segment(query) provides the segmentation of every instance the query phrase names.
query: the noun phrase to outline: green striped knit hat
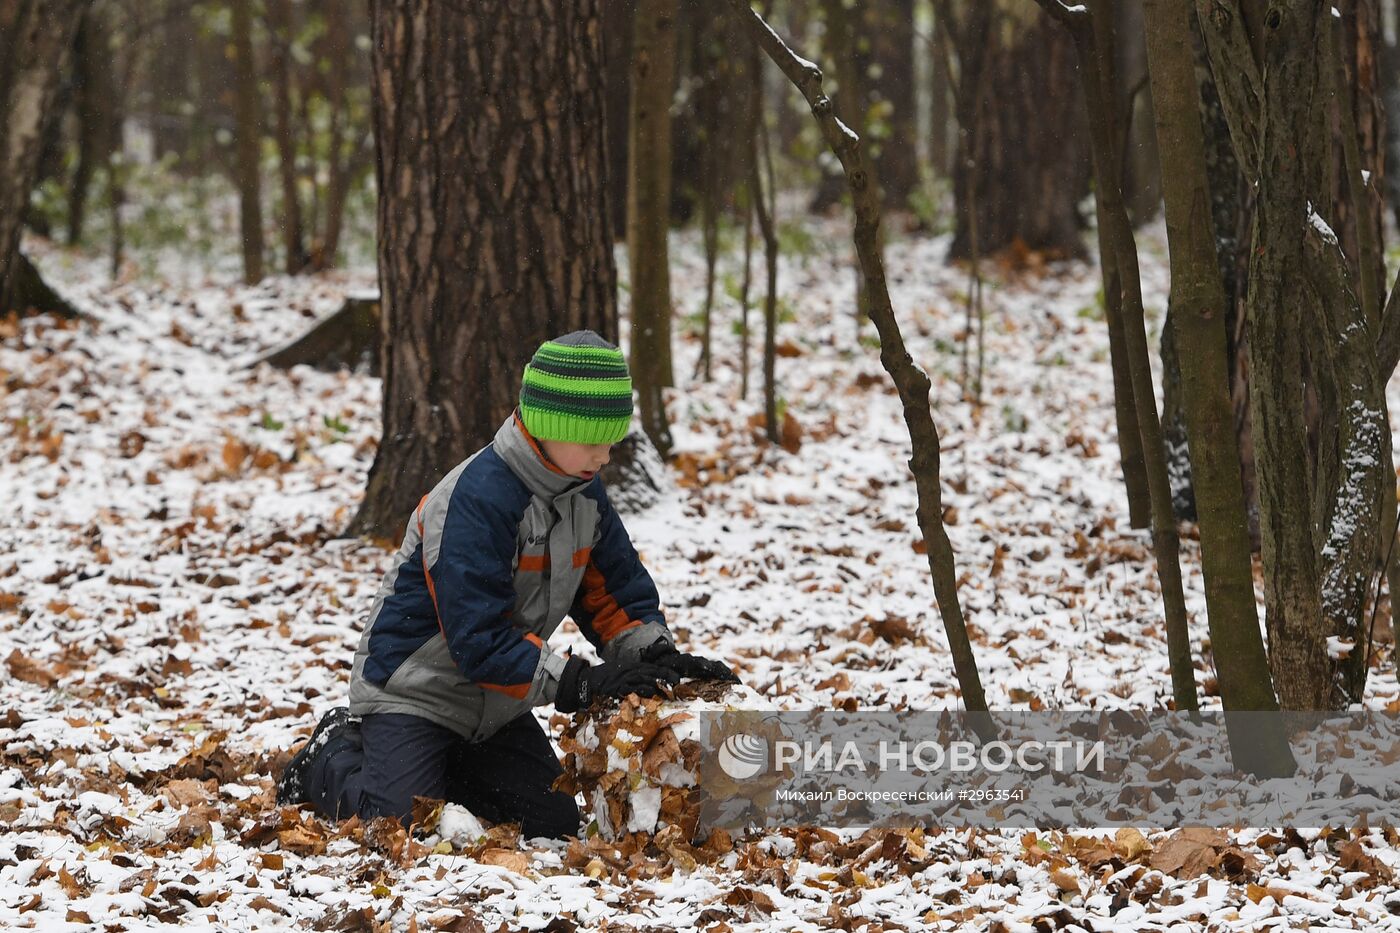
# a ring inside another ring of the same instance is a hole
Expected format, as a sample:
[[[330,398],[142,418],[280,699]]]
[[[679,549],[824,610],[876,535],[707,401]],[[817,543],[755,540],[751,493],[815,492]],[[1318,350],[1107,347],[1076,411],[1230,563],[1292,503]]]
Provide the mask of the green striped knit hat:
[[[534,438],[585,444],[614,444],[628,433],[633,408],[631,378],[625,358],[618,348],[591,330],[579,330],[543,343],[524,370],[520,398],[520,414],[526,429]]]

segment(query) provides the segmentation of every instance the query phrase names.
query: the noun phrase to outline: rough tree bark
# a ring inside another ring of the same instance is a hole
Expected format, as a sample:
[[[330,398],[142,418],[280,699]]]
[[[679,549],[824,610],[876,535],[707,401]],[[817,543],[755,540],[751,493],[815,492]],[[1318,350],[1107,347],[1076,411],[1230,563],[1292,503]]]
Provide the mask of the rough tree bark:
[[[673,94],[676,40],[675,29],[676,0],[638,0],[634,22],[632,58],[627,203],[627,238],[631,289],[630,366],[638,396],[641,426],[664,458],[672,445],[662,390],[674,385],[671,351],[671,302],[668,249],[671,149],[670,107]]]
[[[1283,707],[1295,709],[1335,709],[1360,700],[1366,672],[1364,619],[1375,562],[1384,483],[1393,482],[1385,449],[1384,384],[1394,366],[1400,304],[1394,290],[1376,332],[1356,295],[1339,241],[1320,211],[1331,211],[1328,183],[1331,159],[1326,117],[1329,91],[1331,4],[1320,0],[1276,0],[1266,8],[1237,0],[1197,0],[1198,12],[1239,162],[1258,190],[1248,289],[1250,392],[1256,449],[1270,662]],[[1307,389],[1318,393],[1324,414],[1316,440],[1316,463],[1310,462],[1303,402]]]
[[[949,257],[961,259],[970,255],[969,192],[975,189],[980,250],[985,256],[1013,246],[1069,257],[1085,256],[1081,235],[1085,226],[1077,207],[1088,191],[1090,162],[1079,93],[1073,89],[1075,65],[1072,43],[1040,12],[1018,0],[981,0],[967,5],[959,32],[960,80],[968,87],[974,86],[982,69],[990,69],[989,92],[972,115],[966,102],[956,115],[962,128],[981,122],[981,140],[970,164],[954,166],[954,196],[958,217]]]
[[[1385,276],[1383,206],[1385,115],[1381,102],[1377,70],[1378,52],[1381,45],[1379,7],[1376,0],[1354,0],[1340,4],[1343,15],[1331,31],[1331,70],[1334,92],[1333,110],[1338,120],[1333,145],[1334,160],[1343,170],[1334,173],[1333,202],[1337,205],[1343,251],[1352,259],[1350,269],[1359,286],[1360,305],[1374,333],[1379,330]],[[1384,565],[1391,624],[1394,633],[1397,602],[1400,598],[1400,555],[1395,552],[1397,498],[1394,481],[1384,484],[1378,550]],[[1383,462],[1393,467],[1394,458],[1389,431],[1383,435]],[[1389,423],[1388,407],[1383,410],[1384,422]]]
[[[236,183],[240,201],[240,228],[245,282],[256,283],[263,278],[263,243],[259,157],[261,135],[256,68],[253,60],[252,31],[252,0],[231,0],[233,39],[235,62]]]
[[[1115,135],[1113,88],[1107,77],[1113,54],[1111,25],[1112,9],[1108,0],[1089,0],[1087,5],[1068,6],[1061,0],[1036,0],[1072,37],[1080,65],[1080,76],[1089,116],[1100,216],[1108,224],[1106,234],[1118,271],[1122,297],[1123,324],[1139,429],[1146,462],[1152,518],[1152,538],[1165,614],[1166,635],[1176,710],[1194,710],[1198,707],[1179,560],[1179,543],[1155,400],[1143,311],[1140,275],[1136,245],[1119,178],[1119,143]]]
[[[1171,259],[1171,298],[1192,473],[1195,481],[1211,644],[1224,710],[1275,711],[1278,707],[1258,622],[1253,583],[1251,547],[1240,476],[1232,407],[1228,389],[1225,322],[1227,302],[1215,247],[1199,95],[1195,79],[1190,25],[1191,9],[1174,0],[1145,0],[1147,47]],[[1282,731],[1235,729],[1229,734],[1236,765],[1256,773],[1293,774],[1294,763]]]
[[[603,57],[599,0],[479,0],[467,7],[428,0],[374,0],[372,10],[373,94],[377,156],[379,273],[384,319],[383,436],[352,531],[396,538],[420,496],[455,464],[488,441],[516,404],[522,369],[541,340],[583,327],[617,339],[616,280],[605,166]]]
[[[827,143],[841,163],[851,191],[855,212],[854,238],[861,269],[866,280],[870,315],[881,337],[881,362],[890,374],[900,396],[913,447],[910,468],[915,480],[918,502],[918,522],[927,542],[927,553],[936,596],[966,709],[986,713],[987,706],[958,597],[955,558],[942,521],[938,433],[932,420],[929,399],[931,382],[908,354],[890,302],[879,246],[880,206],[876,187],[864,160],[860,138],[834,116],[831,99],[822,92],[822,71],[813,63],[797,57],[745,0],[729,0],[729,6],[766,53],[803,95],[820,125]],[[988,716],[976,719],[979,734],[990,739],[996,732]]]
[[[51,112],[61,70],[65,67],[77,26],[88,4],[86,0],[10,0],[0,4],[0,48],[7,52],[0,56],[0,314],[13,308],[21,261],[19,246],[24,212],[36,178],[45,124]]]

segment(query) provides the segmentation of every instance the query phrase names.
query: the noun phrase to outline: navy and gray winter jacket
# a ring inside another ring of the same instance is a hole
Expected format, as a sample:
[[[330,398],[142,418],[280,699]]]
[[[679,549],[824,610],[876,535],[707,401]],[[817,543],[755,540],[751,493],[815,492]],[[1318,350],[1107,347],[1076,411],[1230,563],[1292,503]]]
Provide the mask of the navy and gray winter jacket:
[[[515,414],[498,431],[493,441],[455,468],[424,497],[409,522],[401,548],[376,597],[354,660],[350,692],[351,715],[393,712],[420,716],[452,729],[472,741],[481,741],[529,707],[553,702],[568,658],[551,650],[546,642],[565,616],[571,617],[604,660],[635,663],[642,649],[659,640],[671,641],[654,583],[641,562],[598,477],[585,481],[565,474],[546,459]]]

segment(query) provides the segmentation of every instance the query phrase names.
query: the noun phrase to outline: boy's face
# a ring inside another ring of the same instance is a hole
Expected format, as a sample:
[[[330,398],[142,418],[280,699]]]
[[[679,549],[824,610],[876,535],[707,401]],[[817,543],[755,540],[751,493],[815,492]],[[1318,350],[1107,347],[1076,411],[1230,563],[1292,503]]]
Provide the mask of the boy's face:
[[[539,442],[546,456],[565,473],[586,480],[592,479],[602,466],[608,464],[611,445],[607,444],[588,445],[570,442],[541,439]]]

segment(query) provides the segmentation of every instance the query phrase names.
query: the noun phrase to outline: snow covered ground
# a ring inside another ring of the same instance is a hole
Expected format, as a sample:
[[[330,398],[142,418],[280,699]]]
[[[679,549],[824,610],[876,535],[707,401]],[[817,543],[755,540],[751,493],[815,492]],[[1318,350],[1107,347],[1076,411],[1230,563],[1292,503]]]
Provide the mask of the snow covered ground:
[[[691,868],[661,851],[620,858],[603,844],[522,842],[497,829],[480,841],[466,814],[449,809],[435,834],[417,842],[362,826],[334,827],[271,807],[271,776],[324,710],[343,701],[359,626],[390,555],[375,543],[335,538],[356,507],[378,435],[379,382],[365,376],[247,366],[353,292],[374,288],[373,269],[245,287],[188,275],[109,283],[101,262],[30,243],[47,276],[91,315],[89,320],[0,322],[0,657],[0,928],[86,929],[703,930],[1169,930],[1400,929],[1396,833],[1378,829],[1021,834],[937,829],[887,834],[798,830],[736,839],[731,853]],[[703,294],[703,262],[693,235],[677,237],[673,273],[678,329],[672,490],[653,510],[626,519],[683,645],[725,660],[779,708],[953,709],[959,701],[915,520],[907,432],[868,326],[856,328],[849,240],[838,224],[819,225],[782,264],[779,393],[803,437],[795,453],[763,442],[757,339],[748,399],[739,398],[737,307],[720,289],[713,383],[691,378],[699,347],[691,320]],[[992,708],[1163,708],[1171,691],[1148,534],[1129,529],[1118,474],[1106,337],[1091,266],[996,268],[988,300],[985,404],[976,412],[958,388],[966,272],[944,265],[945,238],[902,238],[887,248],[892,297],[912,353],[933,377],[934,418],[942,435],[945,511],[975,651]],[[1216,706],[1197,545],[1182,542],[1198,686]],[[1159,231],[1144,238],[1145,285],[1159,325],[1167,274]],[[1400,696],[1388,647],[1372,673],[1367,706],[1392,706]],[[555,640],[592,651],[568,622]]]

